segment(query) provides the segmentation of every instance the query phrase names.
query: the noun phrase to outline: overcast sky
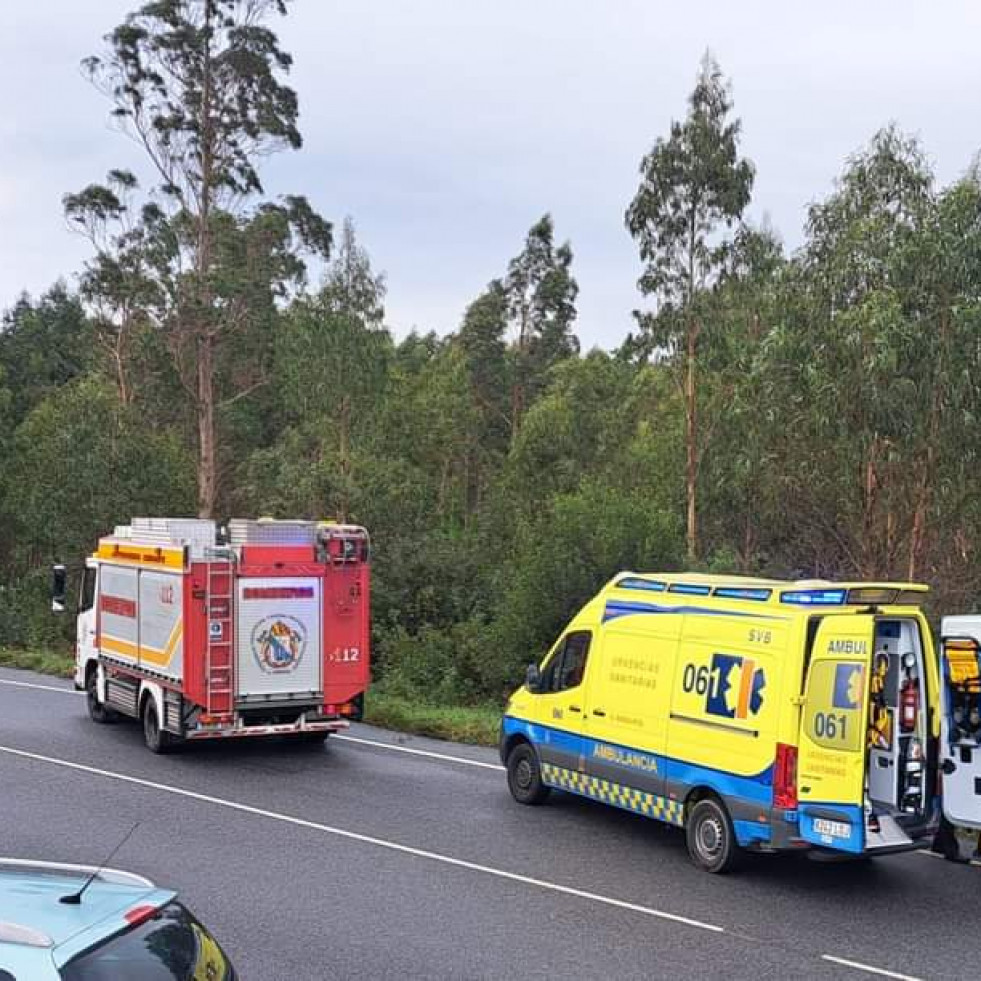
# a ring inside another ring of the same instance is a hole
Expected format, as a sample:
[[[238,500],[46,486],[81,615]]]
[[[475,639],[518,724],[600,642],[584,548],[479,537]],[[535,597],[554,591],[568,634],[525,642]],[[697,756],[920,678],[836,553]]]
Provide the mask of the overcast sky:
[[[272,159],[263,173],[269,194],[303,192],[332,220],[353,216],[362,242],[388,278],[388,321],[399,336],[414,327],[443,333],[455,329],[466,306],[520,248],[526,230],[544,211],[552,212],[560,239],[571,239],[580,293],[578,331],[585,345],[616,346],[630,328],[639,264],[621,216],[636,187],[638,163],[655,138],[683,113],[701,55],[710,47],[733,84],[736,111],[744,123],[743,151],[758,167],[750,219],[768,219],[791,249],[800,243],[807,203],[827,195],[846,158],[890,120],[920,137],[942,183],[959,177],[981,146],[981,2],[951,0],[824,0],[820,3],[614,0],[296,0],[287,19],[274,25],[295,61],[291,82],[299,93],[304,149]],[[86,245],[64,228],[61,194],[101,178],[110,166],[140,167],[137,149],[109,127],[106,102],[79,75],[78,64],[137,0],[36,0],[0,5],[0,308],[8,308],[23,289],[37,295],[60,276],[73,283],[86,255]]]

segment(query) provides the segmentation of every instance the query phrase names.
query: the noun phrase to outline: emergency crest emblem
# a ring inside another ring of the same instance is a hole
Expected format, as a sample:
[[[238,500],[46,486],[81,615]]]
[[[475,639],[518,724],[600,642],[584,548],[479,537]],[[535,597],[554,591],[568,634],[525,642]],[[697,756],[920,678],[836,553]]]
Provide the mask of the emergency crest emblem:
[[[251,643],[252,652],[260,668],[270,674],[282,674],[294,672],[301,661],[307,645],[306,629],[300,621],[293,617],[277,614],[261,619],[253,629]]]

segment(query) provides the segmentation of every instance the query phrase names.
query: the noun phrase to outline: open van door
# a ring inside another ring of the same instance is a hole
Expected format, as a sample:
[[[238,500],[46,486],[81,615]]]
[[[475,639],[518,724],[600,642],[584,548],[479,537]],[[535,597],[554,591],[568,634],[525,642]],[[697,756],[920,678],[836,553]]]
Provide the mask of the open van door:
[[[949,821],[958,826],[981,829],[981,617],[975,616],[945,617],[942,622],[941,667],[941,729],[940,762],[942,777],[942,798],[944,814]]]
[[[869,682],[876,619],[869,614],[826,615],[820,622],[815,636],[805,688],[798,756],[798,803],[800,836],[805,840],[824,847],[859,854],[865,850],[865,781]]]

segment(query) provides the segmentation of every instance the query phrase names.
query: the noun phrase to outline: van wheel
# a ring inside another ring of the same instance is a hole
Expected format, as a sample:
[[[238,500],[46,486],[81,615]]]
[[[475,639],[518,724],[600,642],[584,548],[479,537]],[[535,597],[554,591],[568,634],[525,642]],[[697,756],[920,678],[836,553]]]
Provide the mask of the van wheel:
[[[169,752],[176,743],[175,737],[161,728],[155,703],[154,698],[150,696],[145,699],[142,717],[144,737],[147,748],[155,754],[163,754]]]
[[[724,873],[734,869],[740,854],[729,815],[721,803],[712,798],[705,798],[694,804],[689,813],[686,825],[686,838],[689,855],[696,865],[710,873]]]
[[[509,789],[514,799],[519,803],[529,805],[540,805],[549,796],[549,788],[542,782],[541,771],[536,753],[530,744],[521,742],[507,756],[507,780]]]
[[[116,721],[118,714],[109,708],[99,699],[98,688],[98,668],[89,671],[86,680],[86,701],[88,713],[93,722],[105,724]]]

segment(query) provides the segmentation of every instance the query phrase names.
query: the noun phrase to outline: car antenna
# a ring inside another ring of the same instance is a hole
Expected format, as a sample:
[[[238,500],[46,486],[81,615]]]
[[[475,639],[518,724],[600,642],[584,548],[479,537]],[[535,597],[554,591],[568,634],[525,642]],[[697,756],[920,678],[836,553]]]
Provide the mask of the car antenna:
[[[116,845],[99,866],[95,869],[77,892],[60,897],[59,902],[70,905],[79,905],[83,894],[90,885],[106,867],[109,862],[138,828],[141,822],[138,821]]]

